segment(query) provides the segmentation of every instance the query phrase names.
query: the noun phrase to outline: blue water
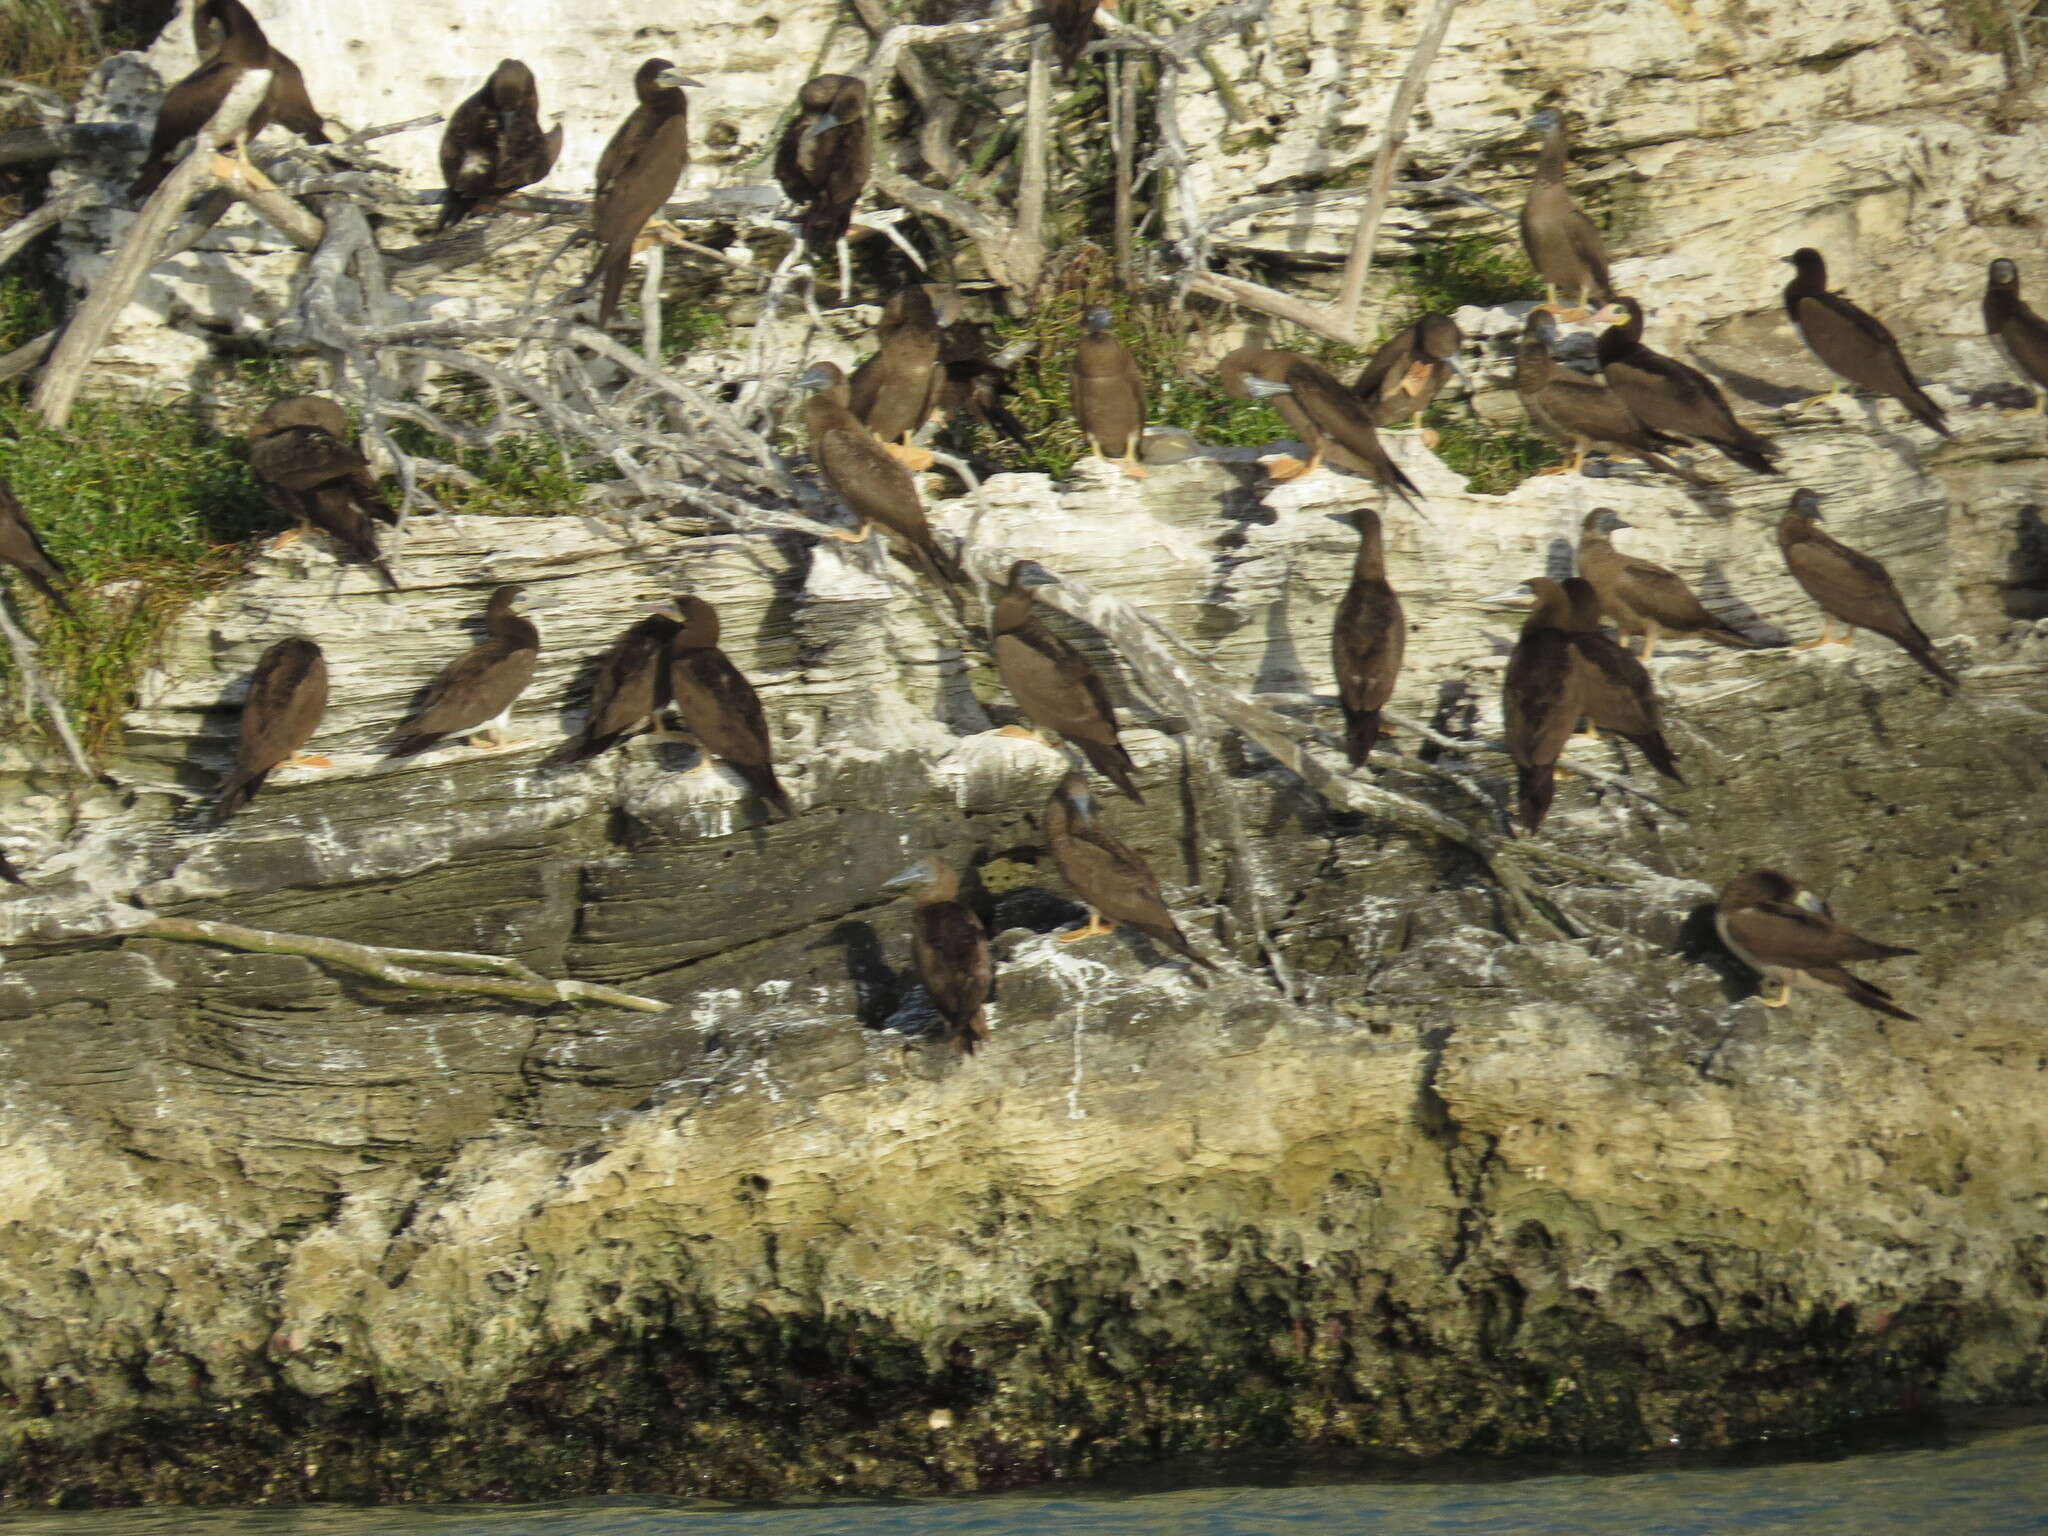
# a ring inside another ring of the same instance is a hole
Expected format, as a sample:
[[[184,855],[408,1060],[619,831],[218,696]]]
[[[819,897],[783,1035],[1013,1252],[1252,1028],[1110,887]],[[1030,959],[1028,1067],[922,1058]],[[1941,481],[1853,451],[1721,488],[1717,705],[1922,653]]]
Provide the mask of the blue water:
[[[1822,1460],[1712,1466],[1642,1464],[1612,1473],[1507,1477],[1478,1482],[1352,1479],[1281,1486],[1199,1488],[1160,1492],[1073,1489],[959,1499],[748,1508],[624,1499],[503,1507],[90,1512],[0,1517],[0,1530],[17,1536],[235,1536],[1406,1536],[1410,1533],[1485,1533],[1489,1536],[1693,1536],[1759,1532],[1880,1536],[1891,1531],[1969,1536],[2048,1532],[2048,1424],[1954,1434],[1941,1443]]]

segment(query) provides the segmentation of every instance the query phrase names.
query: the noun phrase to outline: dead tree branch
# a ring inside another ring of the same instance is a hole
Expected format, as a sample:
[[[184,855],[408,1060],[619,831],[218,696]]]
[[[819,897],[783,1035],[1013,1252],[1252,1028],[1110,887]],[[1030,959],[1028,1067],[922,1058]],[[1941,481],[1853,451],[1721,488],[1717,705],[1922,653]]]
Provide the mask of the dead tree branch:
[[[137,125],[106,122],[54,123],[0,133],[0,168],[48,160],[97,154],[105,151],[141,149],[146,139]]]
[[[4,266],[44,232],[86,205],[95,195],[94,188],[81,184],[48,201],[0,233],[0,266]]]
[[[9,599],[0,596],[0,634],[4,634],[13,657],[16,671],[23,684],[22,708],[25,719],[32,718],[38,703],[44,710],[68,757],[80,775],[88,779],[99,778],[82,747],[61,700],[38,665],[39,648],[23,628],[15,622]]]

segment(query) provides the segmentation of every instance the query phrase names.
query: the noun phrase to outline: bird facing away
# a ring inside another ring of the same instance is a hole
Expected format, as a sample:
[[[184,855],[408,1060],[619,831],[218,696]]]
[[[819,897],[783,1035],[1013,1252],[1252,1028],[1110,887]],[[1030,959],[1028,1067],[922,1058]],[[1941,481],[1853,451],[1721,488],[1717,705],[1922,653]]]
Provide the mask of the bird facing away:
[[[1037,587],[1057,584],[1057,577],[1032,561],[1018,560],[1012,566],[991,614],[992,649],[1002,680],[1024,714],[1039,730],[1056,733],[1083,753],[1088,761],[1134,801],[1144,803],[1135,783],[1135,765],[1120,740],[1115,712],[1103,683],[1090,663],[1072,646],[1051,631],[1037,618],[1032,592]]]
[[[876,328],[878,350],[858,366],[850,380],[850,410],[893,455],[914,471],[931,467],[931,453],[913,445],[910,438],[923,427],[935,408],[945,379],[939,361],[943,340],[932,298],[921,284],[898,289],[885,304]]]
[[[299,755],[317,729],[329,699],[329,670],[320,646],[309,639],[292,636],[269,647],[257,662],[241,716],[235,768],[224,783],[218,798],[218,816],[224,821],[253,799],[272,771],[281,766],[331,767],[325,757]]]
[[[1957,691],[1961,684],[1939,659],[1930,640],[1915,622],[1887,568],[1876,559],[1839,543],[1818,526],[1821,516],[1818,496],[1803,488],[1795,493],[1778,529],[1778,541],[1788,569],[1801,586],[1824,610],[1823,635],[1796,648],[1809,649],[1830,643],[1853,645],[1855,628],[1869,629],[1895,642],[1949,691]],[[1843,636],[1835,641],[1832,627],[1837,619],[1846,626]]]
[[[1127,478],[1145,478],[1148,472],[1136,462],[1146,420],[1146,387],[1131,352],[1113,332],[1113,315],[1107,307],[1097,305],[1086,311],[1082,333],[1070,363],[1070,390],[1078,422],[1096,458],[1115,460]]]
[[[1044,12],[1051,31],[1057,59],[1063,70],[1070,70],[1078,64],[1093,34],[1099,0],[1044,0]]]
[[[1527,416],[1536,427],[1574,455],[1571,463],[1538,473],[1576,473],[1583,469],[1587,455],[1592,451],[1636,457],[1656,471],[1673,475],[1698,488],[1709,484],[1700,475],[1662,456],[1683,443],[1643,425],[1605,384],[1558,363],[1552,350],[1554,329],[1547,315],[1532,314],[1518,345],[1514,387]]]
[[[246,147],[273,120],[315,144],[329,143],[319,112],[313,107],[297,64],[270,44],[259,24],[240,0],[199,0],[192,15],[195,40],[211,25],[222,32],[218,45],[193,72],[171,86],[160,107],[143,167],[128,192],[138,200],[154,192],[173,168],[177,148],[204,128],[246,71],[268,69],[272,77],[263,98],[230,148],[232,173],[268,186],[247,160]]]
[[[845,237],[872,168],[867,85],[855,76],[828,74],[809,79],[799,90],[797,114],[784,130],[775,159],[775,175],[786,197],[803,209],[799,230],[812,257],[823,258]]]
[[[503,58],[484,85],[456,108],[445,130],[438,154],[448,198],[436,230],[447,230],[479,206],[544,179],[559,157],[564,135],[560,124],[543,131],[536,83],[531,69],[519,59]]]
[[[579,762],[601,754],[653,722],[670,701],[669,672],[671,644],[681,627],[678,617],[669,612],[657,612],[644,617],[624,631],[599,660],[592,687],[589,709],[578,735],[551,757],[551,766]]]
[[[1795,267],[1795,275],[1783,290],[1787,315],[1809,349],[1836,377],[1828,391],[1803,403],[1809,405],[1838,395],[1843,379],[1899,401],[1917,421],[1946,437],[1951,435],[1942,410],[1924,392],[1911,373],[1893,335],[1881,321],[1828,288],[1826,262],[1819,251],[1803,247],[1784,260]]]
[[[1736,420],[1719,387],[1704,372],[1657,352],[1642,343],[1644,312],[1636,299],[1623,296],[1610,301],[1625,317],[1602,333],[1598,345],[1598,358],[1605,383],[1636,419],[1652,430],[1706,443],[1732,461],[1758,474],[1773,475],[1780,473],[1771,462],[1774,446]]]
[[[445,668],[431,683],[419,707],[401,726],[386,755],[396,758],[427,751],[447,735],[488,735],[491,750],[506,746],[503,733],[514,703],[532,679],[540,648],[539,632],[531,621],[511,611],[524,587],[509,583],[492,591],[484,614],[488,639]]]
[[[70,580],[63,568],[47,551],[21,503],[5,480],[0,478],[0,562],[19,571],[36,590],[67,616],[75,612],[58,586]]]
[[[598,161],[591,225],[601,251],[593,273],[603,281],[597,324],[607,326],[617,310],[632,260],[644,231],[672,195],[689,162],[687,103],[684,87],[698,87],[700,83],[682,74],[669,60],[656,58],[643,62],[634,76],[638,104],[613,135]]]
[[[2048,325],[2020,296],[2018,267],[2010,259],[2000,258],[1990,264],[1982,306],[1986,332],[2013,369],[2032,389],[2045,391],[2036,397],[2035,412],[2048,413]]]
[[[698,596],[684,595],[675,600],[683,622],[670,647],[669,690],[679,717],[701,751],[695,771],[708,769],[714,757],[730,766],[754,793],[772,805],[785,819],[795,820],[796,810],[773,770],[772,736],[756,689],[719,647],[720,621],[714,606]]]
[[[1537,577],[1526,584],[1536,597],[1507,663],[1503,685],[1503,715],[1506,744],[1517,771],[1517,807],[1525,827],[1531,834],[1540,828],[1553,800],[1556,766],[1583,711],[1579,690],[1580,676],[1568,628],[1572,621],[1570,599],[1557,581]]]
[[[1680,577],[1658,564],[1617,551],[1610,535],[1632,527],[1609,508],[1597,508],[1584,518],[1576,553],[1579,573],[1592,585],[1602,609],[1624,634],[1643,636],[1642,661],[1652,658],[1657,640],[1664,635],[1698,637],[1729,648],[1756,649],[1760,644],[1725,623],[1708,610]]]
[[[1285,482],[1301,477],[1321,466],[1326,453],[1334,464],[1373,480],[1415,505],[1421,492],[1387,454],[1366,411],[1364,402],[1321,366],[1294,352],[1246,347],[1229,354],[1218,369],[1224,391],[1242,400],[1269,400],[1310,452],[1306,463],[1283,456],[1268,470],[1273,480]]]
[[[1404,657],[1407,632],[1402,604],[1387,580],[1381,518],[1368,508],[1355,513],[1360,535],[1351,581],[1336,613],[1332,638],[1333,670],[1344,718],[1347,757],[1354,768],[1364,765],[1380,734],[1380,713],[1394,690]]]
[[[1834,919],[1826,903],[1777,870],[1757,869],[1731,879],[1717,896],[1714,925],[1724,945],[1768,983],[1779,984],[1777,998],[1759,997],[1766,1007],[1779,1008],[1789,1003],[1793,986],[1837,991],[1864,1007],[1889,1017],[1911,1022],[1917,1017],[1894,1004],[1889,992],[1846,971],[1846,963],[1915,955],[1916,950],[1863,938]]]
[[[372,518],[396,522],[362,453],[347,441],[347,415],[336,402],[319,396],[301,396],[272,403],[250,431],[249,450],[252,473],[278,506],[327,534],[382,574],[394,589],[400,585],[380,551]]]
[[[1559,312],[1567,319],[1584,319],[1592,302],[1606,303],[1612,295],[1608,259],[1599,230],[1573,201],[1565,181],[1568,162],[1568,143],[1563,115],[1553,107],[1532,116],[1528,126],[1544,134],[1534,179],[1520,218],[1521,239],[1528,258],[1546,284],[1548,308],[1557,312],[1561,291],[1576,295],[1577,309]]]
[[[1193,950],[1164,901],[1159,880],[1145,859],[1116,837],[1103,824],[1086,775],[1071,771],[1056,784],[1044,811],[1044,831],[1060,871],[1091,909],[1087,925],[1060,935],[1060,942],[1069,943],[1112,932],[1120,923],[1132,927],[1166,949],[1209,971],[1217,967]]]
[[[1644,665],[1600,629],[1600,601],[1590,582],[1575,576],[1561,583],[1570,605],[1569,633],[1574,653],[1575,684],[1582,712],[1595,738],[1604,727],[1634,745],[1658,773],[1684,783],[1662,731],[1661,705]]]
[[[936,857],[927,857],[886,883],[890,886],[916,885],[911,923],[913,959],[918,976],[945,1024],[942,1036],[959,1054],[971,1054],[989,1037],[984,1010],[993,987],[994,967],[983,924],[958,898],[959,884],[955,871]]]
[[[1354,390],[1366,403],[1368,414],[1375,427],[1388,427],[1420,414],[1434,399],[1459,366],[1456,360],[1463,343],[1462,333],[1450,315],[1428,314],[1398,333],[1377,351],[1356,380]],[[1424,445],[1434,446],[1435,434],[1425,428]]]

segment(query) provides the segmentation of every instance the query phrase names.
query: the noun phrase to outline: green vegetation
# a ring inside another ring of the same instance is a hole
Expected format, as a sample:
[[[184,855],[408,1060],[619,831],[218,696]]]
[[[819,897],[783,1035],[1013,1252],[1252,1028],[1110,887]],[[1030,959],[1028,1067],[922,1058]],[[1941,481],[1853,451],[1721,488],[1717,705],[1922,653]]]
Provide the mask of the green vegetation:
[[[671,361],[709,343],[721,339],[729,327],[724,317],[701,305],[669,302],[663,309],[660,342],[663,361]]]
[[[1495,426],[1482,421],[1465,406],[1437,402],[1423,412],[1423,424],[1440,434],[1435,451],[1447,467],[1467,478],[1471,492],[1502,495],[1542,469],[1563,463],[1562,457],[1550,441],[1532,433],[1524,426]]]
[[[47,289],[19,274],[0,276],[0,355],[22,345],[56,325],[59,316],[54,298]]]
[[[1431,312],[1450,312],[1464,305],[1493,306],[1512,301],[1542,297],[1542,283],[1517,244],[1497,235],[1475,234],[1425,245],[1406,263],[1397,281],[1397,289],[1409,301],[1403,324]]]
[[[83,8],[58,0],[7,0],[4,22],[0,22],[0,77],[21,81],[69,97],[104,56],[119,49],[143,46],[167,17],[154,14],[163,7],[123,0]],[[35,119],[24,104],[0,105],[0,129],[19,126]]]

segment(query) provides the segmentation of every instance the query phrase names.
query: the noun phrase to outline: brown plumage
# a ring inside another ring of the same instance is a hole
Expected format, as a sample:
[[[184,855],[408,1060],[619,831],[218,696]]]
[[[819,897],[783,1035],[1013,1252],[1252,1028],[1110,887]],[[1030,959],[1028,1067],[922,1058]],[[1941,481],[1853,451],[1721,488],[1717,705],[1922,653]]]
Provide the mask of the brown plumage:
[[[1208,970],[1217,967],[1193,950],[1164,901],[1159,880],[1145,859],[1113,835],[1102,822],[1086,776],[1072,771],[1057,783],[1045,807],[1043,829],[1063,877],[1093,909],[1087,926],[1062,935],[1062,942],[1073,942],[1111,931],[1118,923],[1130,926],[1165,948]]]
[[[1913,376],[1892,333],[1879,320],[1840,295],[1828,292],[1826,262],[1819,251],[1804,247],[1783,260],[1795,266],[1795,275],[1783,291],[1787,314],[1811,352],[1837,377],[1898,400],[1917,421],[1946,437],[1951,435],[1942,410],[1927,396]],[[1837,381],[1827,393],[1834,394],[1841,388]]]
[[[1679,440],[1644,426],[1605,384],[1558,363],[1552,351],[1552,327],[1546,315],[1532,314],[1518,345],[1514,385],[1526,414],[1536,427],[1575,455],[1563,472],[1578,472],[1591,451],[1636,457],[1658,472],[1670,474],[1700,488],[1709,484],[1702,477],[1664,457],[1663,453],[1683,445]]]
[[[1571,622],[1571,603],[1560,584],[1547,578],[1535,578],[1527,584],[1537,596],[1509,658],[1503,681],[1503,713],[1505,742],[1517,770],[1517,805],[1525,827],[1532,833],[1539,829],[1553,800],[1555,767],[1584,711],[1579,695],[1579,674],[1568,628]]]
[[[1771,460],[1774,445],[1737,421],[1719,387],[1702,371],[1659,353],[1642,343],[1643,311],[1635,298],[1623,296],[1610,301],[1625,312],[1625,319],[1604,331],[1597,346],[1604,382],[1636,419],[1653,430],[1706,443],[1734,462],[1758,474],[1779,474]]]
[[[592,687],[588,712],[578,735],[552,756],[551,765],[579,762],[601,754],[651,723],[670,702],[670,647],[681,628],[678,618],[668,613],[655,613],[641,619],[624,631],[599,660]]]
[[[1219,367],[1219,379],[1225,391],[1240,399],[1270,401],[1311,455],[1305,464],[1284,458],[1270,469],[1273,480],[1288,481],[1311,472],[1328,456],[1333,464],[1365,476],[1395,492],[1412,505],[1419,501],[1420,491],[1388,455],[1368,415],[1363,401],[1320,365],[1294,352],[1246,347],[1229,354]]]
[[[923,427],[935,408],[944,379],[939,360],[943,341],[932,299],[922,284],[901,288],[886,302],[876,328],[878,350],[858,366],[850,382],[849,402],[852,412],[882,443],[908,445],[910,437]]]
[[[784,131],[775,158],[775,175],[786,196],[803,208],[800,228],[805,244],[814,257],[824,257],[847,232],[855,208],[869,178],[872,160],[866,83],[856,77],[829,73],[811,79],[799,91],[797,114]]]
[[[328,702],[329,672],[322,650],[310,639],[293,636],[268,647],[256,665],[241,717],[235,768],[223,785],[218,800],[218,816],[224,820],[251,801],[275,768],[292,760],[315,733]]]
[[[1093,35],[1099,0],[1044,0],[1044,13],[1052,34],[1056,58],[1063,69],[1070,70],[1079,63]]]
[[[700,83],[682,74],[669,60],[656,58],[644,61],[635,74],[635,90],[639,103],[608,142],[598,162],[591,226],[602,249],[593,273],[603,282],[597,324],[606,326],[616,313],[639,238],[672,195],[690,160],[685,87],[697,87]]]
[[[959,1054],[971,1054],[989,1037],[984,1010],[993,988],[994,968],[983,923],[958,899],[959,881],[951,867],[936,858],[925,858],[888,883],[892,885],[917,884],[911,921],[913,960],[918,976],[945,1024],[942,1036]]]
[[[496,731],[532,678],[541,646],[538,631],[531,621],[512,612],[512,606],[524,587],[508,583],[492,592],[484,612],[488,639],[445,668],[433,681],[417,709],[401,726],[387,753],[394,758],[412,755],[433,747],[445,736]]]
[[[1463,344],[1462,333],[1449,315],[1429,314],[1397,333],[1375,353],[1354,384],[1354,390],[1365,402],[1369,416],[1376,427],[1387,427],[1414,417],[1430,404],[1456,370],[1455,360]]]
[[[1990,264],[1982,306],[1986,332],[2015,372],[2033,389],[2048,391],[2048,321],[2044,321],[2021,297],[2017,265],[2001,257]],[[2036,408],[2048,412],[2048,393],[2040,395]]]
[[[992,649],[1002,680],[1024,714],[1041,730],[1056,733],[1083,753],[1090,763],[1136,802],[1144,803],[1135,783],[1135,766],[1121,742],[1115,712],[1105,687],[1092,666],[1075,648],[1049,630],[1037,617],[1031,593],[1034,587],[1057,584],[1057,578],[1032,561],[1015,561],[991,614]]]
[[[1028,431],[1002,400],[1011,390],[1008,373],[992,354],[981,325],[961,317],[943,326],[940,362],[943,377],[937,409],[951,417],[965,412],[986,428],[1007,437],[1021,446],[1028,445]]]
[[[1077,419],[1097,457],[1115,460],[1127,477],[1144,478],[1147,472],[1136,461],[1146,419],[1146,385],[1128,348],[1114,335],[1112,312],[1104,306],[1094,306],[1084,316],[1084,329],[1070,362],[1070,391]]]
[[[1679,576],[1658,564],[1617,551],[1609,535],[1630,528],[1612,509],[1600,508],[1586,515],[1577,547],[1578,572],[1593,586],[1603,611],[1625,635],[1644,636],[1643,659],[1648,660],[1662,635],[1697,637],[1731,648],[1755,649],[1759,644],[1713,615]]]
[[[58,586],[70,579],[60,564],[48,553],[22,505],[5,480],[0,478],[0,562],[19,570],[29,583],[49,601],[67,615],[73,615],[73,610]]]
[[[251,470],[278,506],[325,532],[365,562],[374,566],[395,589],[399,583],[380,552],[372,518],[396,522],[363,455],[347,441],[348,421],[340,405],[323,397],[303,396],[272,403],[250,431],[249,448]]]
[[[1381,520],[1375,512],[1363,508],[1355,514],[1361,534],[1351,581],[1336,613],[1332,639],[1333,668],[1344,719],[1347,756],[1353,767],[1362,766],[1380,735],[1380,712],[1393,693],[1405,653],[1406,627],[1402,603],[1387,581]]]
[[[519,59],[503,58],[483,86],[455,109],[444,132],[438,155],[448,198],[436,230],[447,230],[479,206],[544,179],[558,159],[564,134],[560,124],[543,131],[536,82],[530,68]]]
[[[128,191],[135,200],[153,193],[173,168],[177,148],[204,128],[245,72],[255,69],[271,70],[270,84],[239,138],[241,146],[251,142],[270,122],[277,122],[313,143],[329,143],[319,112],[312,106],[298,65],[270,44],[258,22],[239,0],[200,0],[193,12],[194,39],[200,39],[206,26],[217,26],[222,34],[217,46],[203,57],[198,67],[171,87],[160,106],[143,169]]]
[[[0,882],[25,886],[26,882],[8,859],[4,851],[0,851]]]
[[[1917,950],[1863,938],[1834,919],[1827,904],[1776,869],[1757,869],[1731,879],[1720,892],[1715,909],[1715,927],[1726,947],[1768,983],[1776,982],[1782,988],[1777,999],[1760,999],[1769,1007],[1784,1007],[1794,986],[1837,991],[1867,1009],[1898,1020],[1916,1021],[1916,1016],[1892,1003],[1890,992],[1846,971],[1846,963],[1915,955]]]
[[[796,809],[774,772],[772,736],[756,689],[719,647],[720,623],[714,606],[698,596],[684,595],[676,600],[683,622],[670,647],[669,691],[678,715],[706,758],[716,758],[731,767],[757,795],[771,804],[785,819],[795,820]]]
[[[1778,540],[1788,569],[1805,591],[1822,607],[1826,620],[1822,637],[1801,649],[1829,643],[1835,619],[1852,628],[1848,637],[1837,643],[1853,644],[1853,628],[1866,628],[1895,642],[1951,692],[1960,688],[1959,681],[1940,660],[1927,636],[1914,620],[1886,567],[1874,558],[1839,543],[1817,525],[1821,515],[1816,494],[1804,488],[1796,493],[1778,528]]]
[[[1566,185],[1568,142],[1562,113],[1549,108],[1532,118],[1529,125],[1545,133],[1533,183],[1520,218],[1521,239],[1529,259],[1547,286],[1549,304],[1556,307],[1560,291],[1574,294],[1581,309],[1612,297],[1608,261],[1600,231],[1575,204]]]
[[[1685,782],[1662,732],[1661,706],[1652,681],[1644,665],[1600,629],[1600,601],[1591,583],[1575,576],[1561,583],[1569,604],[1568,632],[1574,652],[1574,683],[1583,717],[1596,728],[1610,731],[1635,745],[1658,773],[1681,783]]]

